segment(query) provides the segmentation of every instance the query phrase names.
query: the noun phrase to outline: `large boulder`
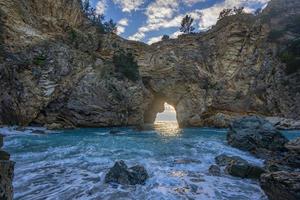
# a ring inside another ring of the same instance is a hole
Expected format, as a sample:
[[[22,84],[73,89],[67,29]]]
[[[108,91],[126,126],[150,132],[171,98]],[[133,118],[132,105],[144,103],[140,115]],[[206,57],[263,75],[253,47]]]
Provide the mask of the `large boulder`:
[[[227,134],[227,140],[230,145],[239,149],[249,151],[254,154],[264,157],[269,155],[275,152],[279,152],[286,151],[284,144],[289,141],[271,124],[271,123],[264,119],[256,116],[251,116],[247,117],[244,117],[240,119],[235,120],[230,126],[230,128]]]
[[[0,199],[3,200],[12,200],[13,198],[13,184],[12,186],[13,178],[14,166],[14,162],[6,160],[0,160]]]
[[[271,200],[299,200],[300,198],[300,172],[287,172],[282,171],[278,172],[274,172],[261,175],[260,182],[261,186],[269,198]]]
[[[124,161],[120,160],[122,161],[117,161],[113,167],[108,172],[105,177],[105,182],[108,183],[116,183],[124,185],[130,185],[145,184],[145,183],[149,176],[146,170],[143,166],[137,165],[130,168],[126,165]]]
[[[221,155],[220,155],[215,158],[216,164],[223,167],[225,166],[225,172],[233,176],[243,178],[249,178],[258,179],[263,172],[264,174],[265,170],[264,169],[260,167],[253,164],[248,163],[247,161],[237,156],[230,156],[223,154]],[[211,170],[215,168],[210,168],[210,170]]]
[[[242,178],[246,178],[259,179],[260,177],[265,171],[262,167],[257,166],[247,163],[234,163],[229,165],[228,165],[225,170],[227,173],[233,176]]]
[[[247,163],[247,161],[237,156],[229,156],[225,154],[220,154],[222,155],[217,156],[215,159],[216,164],[220,166],[227,166],[231,164],[238,163]]]

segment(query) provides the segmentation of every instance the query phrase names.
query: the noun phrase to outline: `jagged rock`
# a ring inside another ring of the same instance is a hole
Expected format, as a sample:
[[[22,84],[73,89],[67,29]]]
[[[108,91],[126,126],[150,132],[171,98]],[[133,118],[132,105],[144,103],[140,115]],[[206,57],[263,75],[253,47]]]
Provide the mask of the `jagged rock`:
[[[300,172],[295,172],[289,173],[291,172],[278,171],[280,172],[267,173],[262,175],[260,179],[260,184],[262,188],[265,192],[269,198],[271,200],[299,200],[300,198]]]
[[[237,156],[230,156],[223,154],[220,155],[215,158],[215,160],[217,165],[222,166],[227,166],[231,164],[238,163],[247,163],[247,161]]]
[[[264,169],[258,166],[253,165],[248,163],[231,163],[233,164],[229,164],[226,168],[225,171],[229,174],[236,177],[245,178],[249,178],[256,179],[260,178],[261,174],[262,174],[266,171]]]
[[[105,182],[108,183],[116,183],[124,185],[128,185],[145,184],[145,183],[149,176],[146,170],[143,166],[137,165],[130,168],[129,169],[123,160],[116,162],[114,166],[108,172],[105,177]]]
[[[14,162],[6,160],[0,160],[0,199],[3,200],[13,200],[13,184],[12,186],[13,181],[14,167]]]
[[[285,146],[290,152],[294,152],[300,154],[300,137],[299,137],[295,139],[290,141],[289,142],[285,144]]]
[[[211,165],[209,168],[209,173],[214,176],[220,176],[221,174],[221,170],[219,166],[215,165]]]
[[[0,148],[4,147],[3,146],[3,137],[4,137],[1,133],[0,136]]]
[[[296,129],[300,129],[300,121],[298,120],[289,119],[276,117],[267,117],[266,120],[267,120],[271,123],[277,128],[283,130],[289,130]]]
[[[46,134],[48,134],[43,130],[32,130],[32,132],[30,133],[37,134],[43,134],[41,135]]]
[[[10,154],[0,149],[0,160],[9,160],[10,158]]]
[[[197,164],[201,163],[201,161],[193,159],[183,158],[185,159],[178,159],[174,160],[174,162],[172,163],[177,164],[186,164],[197,163]]]
[[[234,121],[231,125],[229,130],[227,134],[227,138],[228,144],[239,149],[248,151],[259,156],[265,156],[274,152],[280,152],[286,150],[284,144],[288,141],[277,129],[273,127],[273,125],[266,120],[262,118],[255,116],[251,116],[249,117],[245,117]]]
[[[221,166],[225,166],[225,172],[233,176],[239,177],[242,178],[259,178],[262,173],[264,173],[265,170],[264,169],[260,167],[249,163],[245,160],[237,156],[230,156],[223,154],[218,156],[215,159],[217,165]],[[212,169],[214,169],[215,168],[213,164]]]
[[[279,25],[291,23],[300,7],[299,2],[292,0],[273,0],[260,16],[256,17],[250,14],[231,16],[219,21],[212,29],[204,33],[187,35],[149,45],[138,42],[128,41],[113,34],[101,34],[96,27],[86,19],[80,9],[79,0],[64,1],[60,0],[29,0],[22,2],[18,0],[0,0],[0,77],[0,124],[16,124],[26,126],[32,123],[48,126],[59,124],[63,127],[90,127],[140,125],[148,122],[153,123],[157,113],[162,111],[165,101],[174,106],[177,112],[179,126],[214,126],[223,127],[227,126],[232,117],[252,113],[273,116],[283,116],[287,118],[299,119],[300,113],[299,100],[300,102],[298,72],[286,75],[284,64],[279,62],[277,55],[277,42],[269,41],[268,35],[274,28],[274,22],[280,21]],[[115,69],[113,62],[114,53],[122,51],[133,53],[139,68],[139,80],[134,82],[119,74]],[[295,38],[288,27],[283,33],[283,38]],[[272,20],[265,20],[268,16],[272,16]]]

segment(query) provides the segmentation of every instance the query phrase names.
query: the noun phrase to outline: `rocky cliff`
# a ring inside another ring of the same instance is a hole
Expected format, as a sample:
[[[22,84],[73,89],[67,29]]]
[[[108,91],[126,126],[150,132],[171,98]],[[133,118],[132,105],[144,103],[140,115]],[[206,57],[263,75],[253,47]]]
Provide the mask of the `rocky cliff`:
[[[300,91],[299,66],[289,69],[289,63],[280,57],[288,48],[291,41],[296,41],[300,32],[295,25],[300,15],[300,2],[293,0],[273,0],[259,17],[248,14],[230,16],[221,20],[210,30],[204,33],[187,35],[153,44],[149,46],[142,43],[125,40],[113,34],[103,34],[87,20],[81,11],[79,0],[14,0],[10,1],[0,0],[0,124],[14,124],[23,125],[36,124],[45,125],[50,128],[73,127],[91,127],[133,125],[153,122],[157,113],[162,112],[164,101],[175,107],[179,124],[183,126],[198,126],[209,125],[223,127],[235,116],[254,114],[298,119],[300,115]],[[120,52],[132,53],[139,67],[139,79],[132,81],[118,72],[113,57]],[[272,37],[275,32],[280,32],[276,38]]]

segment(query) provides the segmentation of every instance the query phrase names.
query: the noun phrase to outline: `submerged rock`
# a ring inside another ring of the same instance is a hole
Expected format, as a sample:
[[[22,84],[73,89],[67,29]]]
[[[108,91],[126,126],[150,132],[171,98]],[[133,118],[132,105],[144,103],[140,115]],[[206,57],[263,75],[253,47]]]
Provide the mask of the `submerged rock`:
[[[32,133],[35,134],[48,134],[43,130],[33,130]]]
[[[281,152],[287,149],[283,146],[288,140],[270,123],[266,120],[262,118],[255,116],[251,116],[249,117],[245,117],[234,121],[230,126],[230,128],[227,134],[227,140],[230,145],[239,149],[248,151],[259,156],[267,156],[275,152]]]
[[[108,183],[116,183],[124,185],[128,185],[145,184],[145,183],[149,176],[146,170],[143,166],[137,165],[130,168],[126,165],[124,161],[120,160],[122,161],[117,161],[113,167],[108,172],[105,177],[105,182]]]
[[[220,176],[221,174],[221,170],[219,166],[215,165],[211,165],[209,169],[209,173],[214,176]]]
[[[262,188],[265,192],[269,198],[271,200],[299,200],[300,198],[300,172],[291,172],[293,173],[281,171],[279,172],[267,173],[262,175],[260,179],[260,183]]]

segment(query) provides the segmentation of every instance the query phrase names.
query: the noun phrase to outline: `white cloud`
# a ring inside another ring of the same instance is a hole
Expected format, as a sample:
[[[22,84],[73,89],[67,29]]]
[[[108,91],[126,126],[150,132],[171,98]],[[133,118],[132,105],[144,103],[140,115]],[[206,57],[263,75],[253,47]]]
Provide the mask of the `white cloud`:
[[[153,37],[148,40],[147,44],[149,44],[149,45],[157,42],[161,41],[161,40],[163,36],[159,36],[157,37]]]
[[[191,6],[196,3],[203,2],[207,1],[205,0],[182,0],[182,3],[186,5]]]
[[[98,2],[96,6],[96,13],[99,15],[104,14],[107,7],[107,1],[106,0],[102,0]]]
[[[200,28],[205,30],[215,24],[216,24],[217,20],[218,20],[219,14],[224,8],[230,8],[244,6],[246,12],[252,12],[254,11],[252,7],[256,4],[258,3],[262,4],[266,4],[271,0],[225,0],[224,2],[213,5],[212,7],[201,10],[200,10],[203,14],[202,20],[201,21],[199,25]]]
[[[124,26],[128,26],[128,19],[126,18],[121,19],[118,23],[119,25]]]
[[[123,12],[130,12],[134,10],[134,11],[139,9],[138,8],[144,3],[144,0],[112,0],[114,3],[115,4],[120,6]]]
[[[124,33],[126,28],[128,25],[128,19],[126,18],[121,19],[119,22],[118,20],[117,27],[117,33],[120,34]]]
[[[154,31],[165,28],[170,28],[179,27],[182,19],[186,15],[191,15],[198,24],[199,29],[203,30],[207,29],[216,23],[220,12],[225,8],[230,8],[244,6],[246,12],[253,12],[253,6],[258,3],[265,4],[269,2],[269,0],[225,0],[221,3],[217,3],[210,7],[205,9],[196,9],[190,12],[179,14],[178,12],[180,4],[190,5],[206,0],[157,0],[152,3],[150,3],[146,9],[145,14],[147,16],[147,20],[144,26],[140,27],[136,33],[127,39],[134,40],[141,40],[145,37],[147,32]],[[181,33],[177,31],[170,37],[176,37]],[[152,37],[148,42],[151,40],[154,41],[155,36],[152,40]],[[201,13],[204,15],[201,17]]]

